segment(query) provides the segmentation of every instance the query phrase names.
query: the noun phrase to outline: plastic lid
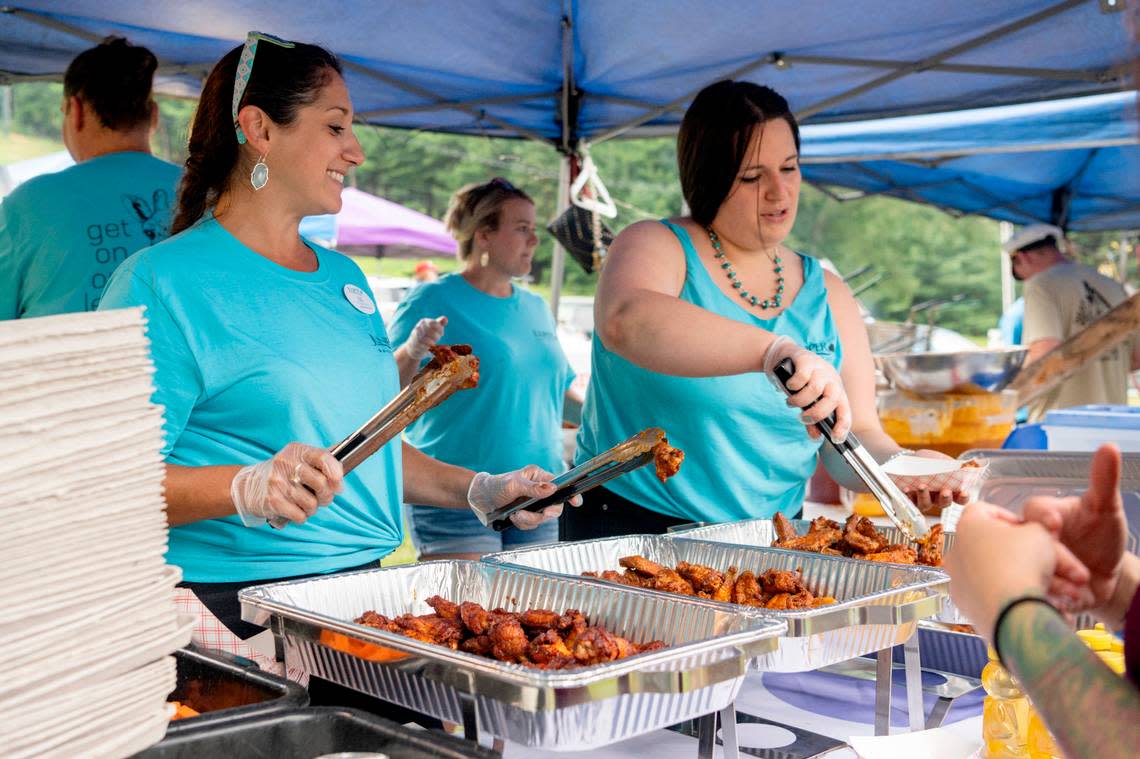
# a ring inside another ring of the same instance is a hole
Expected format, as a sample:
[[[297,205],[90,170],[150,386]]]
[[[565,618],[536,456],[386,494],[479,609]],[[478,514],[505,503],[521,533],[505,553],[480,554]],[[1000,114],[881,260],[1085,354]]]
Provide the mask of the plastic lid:
[[[1107,652],[1111,651],[1113,636],[1104,629],[1082,630],[1076,632],[1079,638],[1091,649],[1095,651],[1103,651]]]
[[[1086,427],[1140,430],[1140,407],[1134,407],[1118,405],[1088,405],[1048,411],[1042,423],[1047,426],[1070,427]]]

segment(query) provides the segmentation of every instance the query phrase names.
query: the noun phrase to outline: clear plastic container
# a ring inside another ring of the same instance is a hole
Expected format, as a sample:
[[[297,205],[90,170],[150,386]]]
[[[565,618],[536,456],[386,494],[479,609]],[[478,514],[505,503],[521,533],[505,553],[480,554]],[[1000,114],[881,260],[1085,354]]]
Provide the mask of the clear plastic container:
[[[1017,394],[1009,390],[1001,393],[949,394],[931,398],[915,396],[895,389],[878,395],[879,415],[885,430],[899,445],[909,448],[928,448],[955,457],[972,448],[999,448],[1014,427],[1017,408]]]
[[[984,744],[982,755],[986,759],[1029,759],[1028,737],[1030,716],[1029,701],[1017,681],[998,660],[994,651],[991,647],[988,651],[989,660],[982,673],[982,684],[987,695],[983,702],[983,716],[982,731]]]

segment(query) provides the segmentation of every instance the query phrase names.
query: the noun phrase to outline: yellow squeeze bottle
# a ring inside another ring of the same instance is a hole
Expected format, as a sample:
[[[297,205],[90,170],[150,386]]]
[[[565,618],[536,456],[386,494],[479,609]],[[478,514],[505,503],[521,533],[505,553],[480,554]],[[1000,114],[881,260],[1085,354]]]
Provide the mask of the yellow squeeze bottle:
[[[1020,685],[998,660],[995,652],[991,646],[988,650],[989,661],[982,672],[982,684],[987,695],[983,703],[983,718],[982,731],[984,744],[983,755],[987,759],[1028,759],[1030,755],[1028,749],[1029,703]]]

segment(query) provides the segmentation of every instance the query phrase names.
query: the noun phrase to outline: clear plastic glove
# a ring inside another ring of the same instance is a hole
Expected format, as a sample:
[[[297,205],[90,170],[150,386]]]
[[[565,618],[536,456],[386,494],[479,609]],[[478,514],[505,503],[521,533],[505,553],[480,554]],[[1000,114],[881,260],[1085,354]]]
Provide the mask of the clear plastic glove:
[[[813,352],[799,346],[787,336],[779,336],[769,347],[764,357],[763,368],[770,381],[779,389],[781,384],[774,374],[775,367],[785,359],[791,358],[795,371],[788,384],[790,393],[787,402],[790,407],[803,408],[815,403],[801,415],[801,420],[807,427],[809,435],[814,439],[820,436],[821,432],[815,425],[835,412],[837,420],[832,434],[836,442],[843,442],[851,428],[851,413],[849,401],[838,371],[829,363]]]
[[[429,354],[430,348],[436,345],[442,338],[447,321],[446,315],[435,318],[424,318],[419,320],[413,329],[410,335],[403,345],[409,356],[417,361],[421,360]]]
[[[232,480],[230,491],[235,508],[245,526],[258,526],[268,521],[275,526],[282,526],[287,522],[302,523],[322,506],[329,504],[335,494],[343,488],[343,469],[339,461],[325,449],[294,442],[287,445],[270,459],[241,469]]]
[[[472,480],[468,492],[468,502],[471,509],[482,514],[487,514],[522,497],[530,498],[548,496],[557,489],[549,482],[555,476],[535,465],[529,465],[524,468],[503,474],[493,475],[483,472],[477,473]],[[515,526],[524,530],[534,529],[545,522],[560,517],[564,504],[555,504],[536,512],[524,510],[513,513],[510,518]],[[582,504],[581,496],[575,496],[569,503],[574,507]]]

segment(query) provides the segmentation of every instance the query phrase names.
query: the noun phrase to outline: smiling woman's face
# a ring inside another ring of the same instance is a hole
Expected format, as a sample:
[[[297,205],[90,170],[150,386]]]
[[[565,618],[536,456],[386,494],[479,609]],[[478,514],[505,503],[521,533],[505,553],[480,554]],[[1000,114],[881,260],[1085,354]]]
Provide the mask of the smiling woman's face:
[[[743,161],[729,194],[717,212],[712,225],[719,235],[746,249],[769,247],[783,241],[790,233],[796,217],[801,180],[798,155],[791,127],[783,118],[777,118],[755,128]]]
[[[352,128],[352,106],[344,80],[333,72],[314,102],[297,110],[297,119],[288,127],[280,131],[272,144],[271,152],[265,159],[271,170],[271,181],[295,199],[298,210],[304,215],[337,213],[341,207],[341,197],[345,176],[351,167],[360,165],[365,157]]]

